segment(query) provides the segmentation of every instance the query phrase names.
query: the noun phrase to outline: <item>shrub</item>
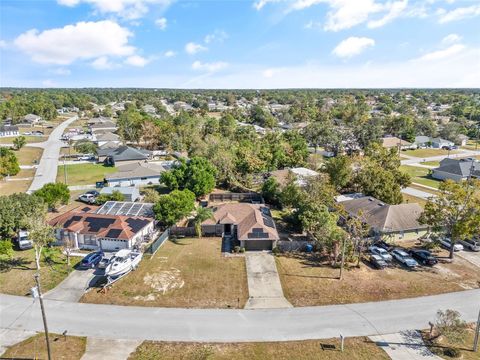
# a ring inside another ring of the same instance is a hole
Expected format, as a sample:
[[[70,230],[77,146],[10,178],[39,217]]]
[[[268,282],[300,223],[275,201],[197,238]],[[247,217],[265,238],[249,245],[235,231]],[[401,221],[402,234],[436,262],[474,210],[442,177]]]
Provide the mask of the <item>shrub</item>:
[[[462,356],[461,351],[455,348],[449,348],[451,347],[443,349],[443,353],[444,355],[452,358],[458,358]]]
[[[240,248],[240,253],[245,253],[245,248],[243,247]]]
[[[237,253],[241,252],[240,251],[240,246],[235,246],[234,248],[234,252]]]
[[[276,255],[280,254],[281,252],[281,251],[278,247],[274,247],[272,251],[273,254]]]

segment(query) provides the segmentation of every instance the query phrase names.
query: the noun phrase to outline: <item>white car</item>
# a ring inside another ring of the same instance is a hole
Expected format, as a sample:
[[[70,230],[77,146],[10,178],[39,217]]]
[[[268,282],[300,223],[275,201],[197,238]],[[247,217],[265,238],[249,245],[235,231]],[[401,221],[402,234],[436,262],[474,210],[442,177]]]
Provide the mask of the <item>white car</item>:
[[[92,194],[84,193],[86,194],[83,194],[78,198],[79,200],[88,204],[94,204],[96,200],[96,197]]]
[[[369,250],[371,254],[380,256],[384,261],[392,261],[392,255],[389,254],[385,249],[375,246],[371,246],[370,245]]]
[[[418,266],[418,264],[416,260],[415,260],[405,251],[403,249],[397,248],[392,251],[392,254],[395,259],[401,263],[409,268],[414,268]]]
[[[441,245],[448,250],[450,250],[452,244],[450,239],[448,238],[441,238],[438,240]],[[455,243],[454,247],[453,248],[454,251],[460,251],[464,250],[464,249],[463,245],[459,243]]]

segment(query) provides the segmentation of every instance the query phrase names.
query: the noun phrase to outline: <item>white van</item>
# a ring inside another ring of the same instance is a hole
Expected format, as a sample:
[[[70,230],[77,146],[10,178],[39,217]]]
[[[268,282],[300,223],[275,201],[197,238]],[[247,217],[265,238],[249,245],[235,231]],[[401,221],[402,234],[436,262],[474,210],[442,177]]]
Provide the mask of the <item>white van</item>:
[[[27,231],[20,230],[18,233],[17,239],[17,243],[20,250],[24,250],[31,249],[33,246],[33,244],[31,240],[29,240],[29,232]]]

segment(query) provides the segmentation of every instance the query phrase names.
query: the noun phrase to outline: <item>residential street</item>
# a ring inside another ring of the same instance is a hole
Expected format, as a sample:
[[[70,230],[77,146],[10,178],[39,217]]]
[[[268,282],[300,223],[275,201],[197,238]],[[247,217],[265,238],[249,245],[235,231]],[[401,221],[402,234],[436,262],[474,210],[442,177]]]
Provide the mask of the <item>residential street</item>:
[[[475,151],[471,150],[461,149],[459,153],[447,155],[442,155],[423,158],[410,156],[403,154],[401,155],[409,159],[400,160],[402,165],[413,165],[418,166],[419,163],[424,162],[436,161],[440,161],[446,158],[452,158],[452,159],[469,157],[474,156],[480,155],[480,151]]]
[[[399,300],[343,305],[280,309],[240,310],[214,309],[187,309],[119,306],[111,305],[83,304],[51,300],[45,300],[47,318],[50,331],[60,333],[67,330],[70,335],[79,335],[110,339],[115,338],[175,341],[211,341],[215,342],[256,341],[277,341],[315,339],[338,337],[341,332],[346,337],[357,336],[365,336],[396,333],[405,330],[426,328],[439,309],[457,309],[465,321],[476,321],[480,304],[480,289],[465,291],[433,296]],[[7,329],[42,331],[41,315],[38,303],[27,297],[14,296],[1,294],[0,299],[0,327],[3,331]]]
[[[61,137],[67,127],[79,118],[76,115],[66,120],[56,127],[51,133],[47,141],[40,143],[32,143],[27,146],[40,147],[44,149],[42,156],[39,162],[35,176],[27,193],[31,193],[34,191],[39,189],[47,183],[54,182],[56,181],[58,162],[61,148],[63,144]]]
[[[411,187],[406,187],[408,188],[403,188],[401,191],[402,193],[417,197],[422,199],[427,200],[433,197],[437,197],[434,194]]]

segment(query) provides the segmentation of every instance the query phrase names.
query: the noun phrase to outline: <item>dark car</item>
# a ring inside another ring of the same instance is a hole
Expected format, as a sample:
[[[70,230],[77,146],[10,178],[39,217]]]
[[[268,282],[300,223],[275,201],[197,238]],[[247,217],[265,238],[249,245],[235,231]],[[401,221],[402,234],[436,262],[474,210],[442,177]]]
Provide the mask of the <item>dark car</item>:
[[[438,263],[438,261],[436,257],[431,254],[428,250],[420,249],[413,249],[409,251],[410,255],[419,262],[424,265],[432,266]]]
[[[81,261],[81,265],[82,267],[93,268],[101,261],[104,255],[104,253],[100,251],[96,251],[98,252],[94,252],[90,253],[84,257]]]
[[[97,197],[101,194],[98,191],[94,190],[90,190],[84,193],[86,194],[90,194],[96,197]]]
[[[369,257],[369,261],[372,265],[373,266],[378,269],[383,269],[387,267],[388,267],[388,263],[379,255],[376,255],[374,254]]]
[[[374,245],[375,246],[382,248],[387,251],[389,252],[396,248],[395,247],[388,243],[384,241],[377,241],[379,242],[375,242]]]

